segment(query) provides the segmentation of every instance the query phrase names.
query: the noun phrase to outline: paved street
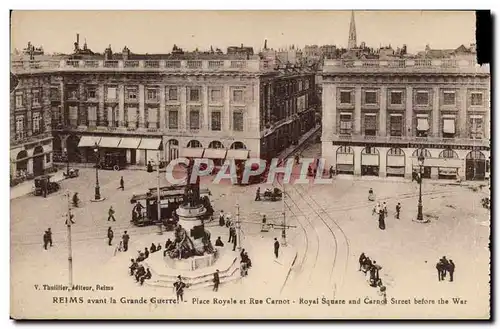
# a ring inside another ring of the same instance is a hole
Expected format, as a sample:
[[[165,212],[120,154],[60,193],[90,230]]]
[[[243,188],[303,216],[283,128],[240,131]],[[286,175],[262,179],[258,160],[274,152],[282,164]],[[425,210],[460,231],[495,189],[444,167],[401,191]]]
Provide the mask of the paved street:
[[[466,306],[436,307],[422,304],[420,313],[443,317],[457,314],[457,307],[464,317],[487,308],[489,274],[488,227],[489,213],[480,204],[481,194],[465,187],[443,185],[424,180],[424,214],[432,219],[429,224],[415,223],[418,185],[407,182],[385,182],[381,180],[352,180],[337,178],[332,185],[296,185],[287,187],[285,200],[287,224],[295,227],[287,231],[289,247],[284,249],[288,263],[297,249],[297,257],[291,272],[286,264],[275,263],[272,253],[273,237],[281,237],[281,230],[272,230],[267,233],[260,233],[261,215],[265,213],[270,223],[282,224],[283,202],[254,201],[256,186],[245,187],[202,183],[211,190],[216,213],[221,209],[235,217],[238,203],[243,227],[242,244],[248,251],[254,265],[248,278],[221,286],[218,297],[225,298],[264,294],[284,298],[299,298],[312,299],[323,296],[333,299],[379,298],[375,288],[369,287],[364,276],[358,270],[357,258],[362,251],[382,266],[381,277],[388,290],[388,298],[406,299],[415,297],[438,298],[460,297],[469,300]],[[93,284],[97,282],[114,287],[117,296],[153,296],[172,297],[172,292],[167,289],[139,286],[126,273],[130,257],[153,242],[164,242],[171,232],[159,237],[156,227],[137,228],[130,225],[130,194],[143,192],[156,184],[156,174],[143,171],[100,171],[101,193],[107,200],[97,203],[90,202],[94,194],[95,172],[91,169],[82,169],[80,178],[61,181],[62,191],[46,198],[26,196],[11,200],[11,231],[12,281],[19,307],[25,307],[35,314],[66,315],[71,307],[47,303],[56,292],[40,292],[37,299],[32,298],[35,284],[67,284],[67,233],[63,220],[67,205],[63,191],[79,192],[84,205],[74,211],[76,223],[73,227],[74,284]],[[285,305],[271,309],[274,316],[298,316],[302,315],[347,317],[362,313],[368,316],[383,317],[392,314],[409,317],[416,314],[415,308],[402,305],[365,305],[362,300],[360,307],[322,306],[305,310],[303,305]],[[380,231],[372,211],[374,203],[367,200],[368,188],[373,188],[378,200],[387,202],[389,210],[385,231]],[[441,256],[453,259],[457,265],[455,282],[437,282],[435,264]],[[106,229],[113,226],[116,244],[125,229],[131,236],[130,253],[114,255],[114,247],[106,246]],[[144,309],[118,303],[117,310],[130,317],[144,315]],[[42,249],[42,233],[49,226],[54,233],[54,246],[47,251]],[[271,316],[265,304],[248,308],[248,316]],[[86,305],[90,316],[104,316],[112,310]],[[211,297],[215,294],[208,288],[189,292],[186,296]],[[214,240],[218,235],[227,242],[227,228],[210,227]],[[167,317],[166,308],[150,306],[151,316]],[[107,221],[107,210],[111,204],[116,210],[117,223]],[[304,157],[314,156],[319,148],[316,143],[303,152]],[[398,201],[402,204],[401,220],[394,219],[394,207]],[[190,307],[178,306],[178,316],[189,317]],[[117,190],[120,174],[125,178],[125,191]],[[220,312],[221,308],[215,306],[203,308],[208,312]],[[93,292],[92,296],[109,296],[109,292]],[[75,308],[74,315],[82,314]]]

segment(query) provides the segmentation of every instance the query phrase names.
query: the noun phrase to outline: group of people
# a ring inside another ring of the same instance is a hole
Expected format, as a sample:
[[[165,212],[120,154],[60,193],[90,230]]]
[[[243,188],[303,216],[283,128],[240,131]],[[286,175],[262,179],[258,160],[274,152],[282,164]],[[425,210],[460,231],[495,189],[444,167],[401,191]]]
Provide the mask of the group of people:
[[[382,296],[384,301],[387,302],[387,298],[386,293],[387,288],[384,286],[380,277],[380,270],[383,268],[373,260],[373,261],[362,252],[359,258],[359,271],[362,271],[365,275],[369,273],[369,286],[376,288],[378,287],[379,289],[378,293]]]
[[[242,249],[240,253],[240,259],[241,257],[240,266],[240,273],[242,277],[244,277],[248,275],[248,269],[251,268],[252,264],[247,252],[246,253],[245,249]]]
[[[232,243],[233,245],[233,251],[237,250],[236,249],[237,243],[237,235],[235,223],[232,222],[230,214],[225,214],[223,210],[221,210],[219,216],[219,226],[223,227],[226,226],[229,230],[228,238],[228,242],[226,243]],[[216,246],[221,246],[225,245],[221,242],[223,241],[217,242],[216,240]],[[220,240],[220,237],[217,239]]]
[[[115,251],[115,256],[117,251],[120,252],[127,252],[128,250],[129,243],[130,237],[126,230],[124,233],[120,242]],[[110,245],[114,235],[111,227],[109,227],[108,230],[108,244]]]
[[[384,231],[386,227],[385,222],[385,218],[387,218],[388,214],[387,203],[384,201],[381,205],[378,201],[372,211],[372,215],[377,215],[378,217],[379,229]],[[400,219],[401,206],[402,205],[398,202],[395,208],[395,217],[396,219]],[[373,191],[374,190],[370,189],[368,198],[371,202],[375,200]]]
[[[149,268],[146,269],[141,263],[144,258],[140,256],[136,259],[131,258],[131,264],[129,267],[131,276],[135,276],[136,282],[140,283],[140,285],[143,285],[145,280],[147,280],[151,279],[152,275]]]
[[[444,281],[448,272],[449,275],[449,282],[453,282],[455,267],[453,260],[449,259],[449,260],[444,256],[443,256],[436,265],[436,268],[438,272],[438,280],[440,281]]]

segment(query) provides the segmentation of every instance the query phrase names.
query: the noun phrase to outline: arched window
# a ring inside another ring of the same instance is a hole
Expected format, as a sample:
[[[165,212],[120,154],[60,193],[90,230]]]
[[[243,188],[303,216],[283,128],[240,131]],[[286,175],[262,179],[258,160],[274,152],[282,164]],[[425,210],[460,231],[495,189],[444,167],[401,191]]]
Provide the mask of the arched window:
[[[432,158],[432,156],[430,152],[426,149],[424,148],[420,148],[422,149],[417,149],[413,152],[412,157],[418,157],[423,154],[424,158]]]
[[[219,141],[213,141],[209,144],[208,148],[215,149],[220,149],[224,148],[224,145]]]
[[[364,154],[371,154],[378,155],[379,153],[378,149],[377,149],[374,147],[367,147],[363,149],[361,153]]]
[[[341,146],[337,149],[337,153],[346,154],[353,154],[354,152],[352,148],[348,146]]]
[[[34,153],[34,155],[43,153],[44,151],[43,147],[39,145],[40,146],[36,146],[34,149],[33,155]]]
[[[187,144],[187,148],[201,148],[203,147],[201,143],[197,140],[192,140]]]
[[[404,151],[400,148],[391,148],[390,150],[389,148],[388,155],[393,156],[403,156],[405,155]]]
[[[179,142],[177,140],[173,139],[169,140],[167,143],[167,145],[172,146],[178,146],[179,144]]]
[[[441,151],[439,155],[439,158],[446,158],[453,159],[453,158],[457,159],[459,158],[457,153],[454,150],[450,149],[446,149],[442,151]]]
[[[484,154],[480,151],[472,151],[467,154],[466,159],[471,160],[485,160],[486,158]]]
[[[237,141],[239,142],[235,142],[231,145],[230,149],[247,149],[244,143]]]

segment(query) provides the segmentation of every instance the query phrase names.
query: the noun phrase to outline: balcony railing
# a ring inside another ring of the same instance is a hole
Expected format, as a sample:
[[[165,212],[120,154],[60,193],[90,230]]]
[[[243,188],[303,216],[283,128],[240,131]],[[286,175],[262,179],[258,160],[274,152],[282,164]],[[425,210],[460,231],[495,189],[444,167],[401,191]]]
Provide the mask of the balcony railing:
[[[486,73],[490,73],[489,65],[485,65],[481,66],[477,64],[476,59],[407,59],[385,60],[325,60],[323,70],[324,73],[347,72],[396,72],[411,72],[415,71],[420,72],[447,72],[454,71],[459,72]]]
[[[213,70],[222,71],[235,71],[256,72],[273,70],[274,66],[272,61],[261,60],[257,59],[251,59],[247,60],[77,60],[21,61],[11,61],[11,70],[16,73],[39,71],[106,71],[187,71],[194,70],[209,71]]]
[[[341,141],[359,142],[374,143],[408,143],[431,144],[461,145],[476,146],[489,146],[490,144],[488,140],[486,139],[454,138],[430,137],[402,136],[371,136],[352,134],[353,135],[341,134],[334,136],[334,140]]]

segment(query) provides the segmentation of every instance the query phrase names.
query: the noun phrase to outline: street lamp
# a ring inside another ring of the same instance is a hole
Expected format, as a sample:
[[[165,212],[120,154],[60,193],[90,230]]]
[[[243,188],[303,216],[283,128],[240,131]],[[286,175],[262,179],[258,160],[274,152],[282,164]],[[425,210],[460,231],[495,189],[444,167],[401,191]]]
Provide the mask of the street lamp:
[[[161,208],[160,179],[160,156],[158,152],[157,157],[157,162],[156,160],[157,169],[157,215],[158,225],[159,229],[158,234],[161,235],[163,234],[162,226],[163,224],[161,218]],[[155,162],[152,158],[150,162]]]
[[[424,221],[423,216],[422,193],[422,186],[423,174],[422,170],[424,166],[424,162],[425,158],[424,157],[423,152],[418,156],[419,172],[419,195],[418,206],[417,221],[422,222]]]
[[[93,150],[95,155],[96,161],[96,175],[95,194],[95,201],[100,201],[101,199],[99,183],[98,169],[99,165],[99,158],[100,160],[99,153],[99,148],[97,144],[96,142]]]
[[[66,177],[69,177],[69,157],[67,148],[64,148],[64,152],[66,157],[67,166],[66,171]]]

